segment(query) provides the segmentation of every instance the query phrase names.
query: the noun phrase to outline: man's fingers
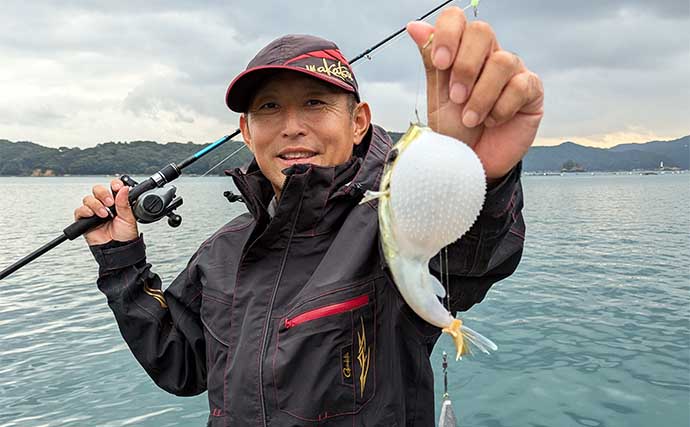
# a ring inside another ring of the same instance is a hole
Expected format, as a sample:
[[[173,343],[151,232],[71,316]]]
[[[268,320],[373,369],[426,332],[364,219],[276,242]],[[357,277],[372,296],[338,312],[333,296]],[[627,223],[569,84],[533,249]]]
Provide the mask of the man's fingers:
[[[95,214],[94,213],[88,206],[83,205],[74,210],[74,217],[75,221],[80,219],[83,218],[91,217]]]
[[[129,186],[123,186],[117,193],[115,197],[115,204],[118,218],[120,218],[130,224],[135,224],[136,220],[134,216],[128,199],[129,193]]]
[[[542,107],[543,88],[539,79],[536,75],[530,72],[522,72],[512,77],[491,110],[490,114],[485,123],[488,127],[492,127],[500,125],[511,119],[519,112],[523,112],[529,114],[539,114]]]
[[[97,185],[92,188],[92,192],[95,198],[97,199],[106,206],[111,206],[114,204],[114,200],[113,196],[111,192],[107,187],[101,185]]]
[[[110,182],[110,187],[113,194],[117,193],[124,185],[124,183],[118,178],[114,179]]]
[[[495,35],[489,24],[481,21],[473,21],[467,25],[463,35],[457,55],[453,64],[450,82],[450,99],[457,104],[461,104],[465,102],[471,92],[488,56],[496,47]]]
[[[130,224],[134,224],[136,220],[134,216],[128,199],[130,187],[125,185],[120,179],[113,179],[110,184],[112,192],[116,194],[114,203],[118,217]]]
[[[83,197],[83,205],[87,207],[94,213],[98,216],[102,218],[108,217],[109,215],[108,211],[105,209],[105,205],[95,197],[91,195]]]
[[[432,45],[432,60],[435,67],[441,70],[447,70],[454,62],[459,47],[462,34],[466,24],[466,18],[464,12],[459,7],[451,7],[444,10],[438,18],[435,25],[434,38]]]
[[[483,122],[484,120],[492,110],[504,88],[513,77],[525,68],[520,59],[515,55],[506,51],[497,51],[490,55],[479,78],[472,91],[463,112],[463,124],[468,127],[474,127]]]

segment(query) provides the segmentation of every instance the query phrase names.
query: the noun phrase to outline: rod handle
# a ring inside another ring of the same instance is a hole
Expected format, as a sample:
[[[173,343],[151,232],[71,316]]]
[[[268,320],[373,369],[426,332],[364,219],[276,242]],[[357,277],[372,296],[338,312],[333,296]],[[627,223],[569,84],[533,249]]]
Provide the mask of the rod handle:
[[[79,219],[64,229],[63,234],[70,240],[74,240],[94,228],[114,219],[117,215],[115,205],[109,207],[104,206],[110,216],[102,218],[96,215],[89,217]],[[124,184],[131,187],[129,197],[130,206],[143,192],[156,187],[156,183],[151,177],[139,184],[126,174],[120,177]]]
[[[109,216],[103,218],[95,215],[91,217],[81,218],[70,225],[63,230],[63,234],[70,240],[74,240],[85,233],[94,228],[110,221],[116,216],[115,208],[106,207],[109,213]]]

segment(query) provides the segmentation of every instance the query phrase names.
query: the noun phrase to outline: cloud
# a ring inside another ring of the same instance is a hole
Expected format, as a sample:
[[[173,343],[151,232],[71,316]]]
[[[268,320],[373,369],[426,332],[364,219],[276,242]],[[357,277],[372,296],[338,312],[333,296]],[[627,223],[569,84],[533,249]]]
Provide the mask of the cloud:
[[[235,129],[238,116],[226,109],[223,98],[228,83],[263,45],[285,33],[312,33],[337,41],[346,56],[353,56],[438,4],[438,1],[399,0],[395,4],[354,0],[346,5],[335,1],[296,0],[281,5],[271,2],[155,0],[149,1],[64,0],[57,9],[54,2],[7,0],[0,18],[0,54],[4,58],[0,73],[0,138],[35,141],[49,146],[91,146],[107,140],[210,141]],[[547,2],[534,0],[507,2],[484,0],[479,15],[492,24],[503,47],[519,54],[528,66],[542,76],[546,90],[546,116],[537,141],[545,143],[569,138],[608,145],[613,140],[651,135],[678,136],[688,133],[687,118],[690,97],[687,29],[690,25],[690,3],[678,1],[613,1]],[[402,131],[413,117],[416,104],[423,110],[424,88],[420,81],[420,61],[415,45],[405,36],[355,66],[364,96],[372,104],[375,121],[392,130]]]

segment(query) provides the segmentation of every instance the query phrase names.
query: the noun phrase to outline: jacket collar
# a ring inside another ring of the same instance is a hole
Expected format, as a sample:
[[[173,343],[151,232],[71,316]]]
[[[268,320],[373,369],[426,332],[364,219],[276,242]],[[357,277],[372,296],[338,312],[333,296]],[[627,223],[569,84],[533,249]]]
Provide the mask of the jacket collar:
[[[295,165],[286,171],[286,180],[273,222],[282,222],[297,213],[297,232],[310,230],[315,231],[328,212],[335,208],[333,201],[337,199],[347,200],[349,205],[358,203],[365,190],[377,190],[385,158],[392,144],[389,135],[381,128],[372,124],[363,141],[356,147],[352,158],[346,163],[331,167],[322,167],[310,165]],[[232,176],[236,186],[241,193],[249,211],[257,221],[267,223],[271,221],[267,208],[274,194],[270,183],[253,159],[249,166],[226,171],[225,174]]]

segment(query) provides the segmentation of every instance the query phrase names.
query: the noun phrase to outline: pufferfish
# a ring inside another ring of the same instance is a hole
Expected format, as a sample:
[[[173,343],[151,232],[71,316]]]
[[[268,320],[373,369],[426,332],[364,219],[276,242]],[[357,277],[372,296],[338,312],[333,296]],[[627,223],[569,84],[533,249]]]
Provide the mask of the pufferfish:
[[[385,165],[379,192],[367,191],[361,203],[379,198],[378,212],[380,236],[385,258],[396,285],[406,303],[424,320],[452,336],[457,350],[456,359],[471,352],[470,344],[486,353],[497,350],[497,346],[490,340],[464,325],[461,320],[454,318],[439,300],[447,295],[444,286],[429,272],[429,261],[445,247],[459,239],[472,225],[478,216],[484,201],[486,186],[484,169],[477,155],[465,144],[453,138],[439,134],[422,125],[412,124],[400,140],[392,147]]]

